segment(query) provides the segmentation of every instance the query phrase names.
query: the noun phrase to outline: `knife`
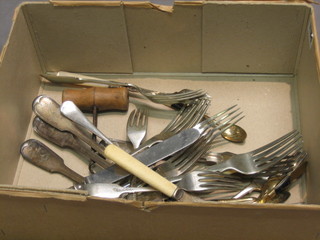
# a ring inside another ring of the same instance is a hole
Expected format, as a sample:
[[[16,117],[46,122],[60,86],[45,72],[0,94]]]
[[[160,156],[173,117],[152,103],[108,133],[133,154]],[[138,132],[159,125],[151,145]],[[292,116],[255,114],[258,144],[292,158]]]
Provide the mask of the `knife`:
[[[66,101],[61,105],[60,110],[63,115],[95,135],[104,140],[107,146],[104,150],[104,155],[112,160],[122,168],[134,175],[146,183],[168,196],[180,201],[202,201],[195,197],[187,194],[181,189],[151,169],[142,162],[137,159],[136,156],[132,156],[113,144],[109,139],[88,120],[77,106],[71,101]],[[208,130],[209,126],[205,128],[200,122],[200,126],[185,130],[175,137],[179,136],[179,141],[182,144],[180,148],[172,148],[175,152],[184,148],[196,141],[200,137],[202,132]],[[149,148],[147,153],[140,153],[149,158],[154,157],[153,148]],[[236,116],[223,123],[229,127],[230,125],[230,121],[238,117]],[[167,150],[161,145],[158,144],[154,146],[163,151]],[[210,123],[214,119],[210,119],[205,122]],[[176,140],[171,145],[177,145]],[[170,137],[168,141],[172,140]],[[219,123],[215,122],[214,125]]]
[[[141,152],[131,155],[145,165],[150,166],[163,159],[185,148],[195,142],[201,136],[202,130],[197,127],[197,124],[196,127],[186,129],[175,135]],[[130,173],[124,170],[116,164],[106,169],[104,169],[99,172],[86,177],[85,180],[88,183],[113,183],[118,181],[130,175]],[[71,120],[77,123],[83,127],[92,126],[92,125],[86,118],[73,102],[69,101],[65,101],[61,106],[61,113]],[[104,140],[103,135],[98,129],[91,127],[89,130]],[[228,120],[219,126],[219,128],[225,126],[229,127],[230,123],[229,122],[237,117],[239,114]],[[210,122],[210,118],[209,120],[205,120],[205,122]],[[220,134],[220,130],[219,130],[217,134]],[[215,114],[212,118],[217,116]],[[104,141],[107,142],[108,138]],[[238,122],[241,118],[237,120]]]
[[[142,163],[146,165],[146,166],[150,166],[167,157],[177,152],[190,145],[199,138],[195,131],[189,130],[182,132],[151,147],[142,152],[132,155]],[[85,178],[86,183],[113,183],[123,179],[131,174],[117,165],[113,165],[94,174],[90,175]]]
[[[119,185],[115,184],[97,183],[94,184],[76,184],[74,185],[74,189],[79,190],[86,190],[90,196],[92,196],[104,198],[118,198],[122,196],[124,194],[134,193],[149,192],[153,192],[158,191],[154,189],[149,187],[123,187]]]

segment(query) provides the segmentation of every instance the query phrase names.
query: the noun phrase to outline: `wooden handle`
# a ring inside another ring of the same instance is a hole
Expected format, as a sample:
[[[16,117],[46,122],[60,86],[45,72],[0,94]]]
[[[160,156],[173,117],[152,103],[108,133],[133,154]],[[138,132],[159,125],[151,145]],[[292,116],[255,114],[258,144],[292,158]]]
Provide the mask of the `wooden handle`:
[[[176,190],[177,192],[178,187],[157,173],[152,170],[148,167],[115,145],[111,144],[106,147],[104,151],[106,157],[112,160],[117,164],[124,169],[137,177],[154,188],[158,190],[168,196],[171,197],[175,196]]]
[[[92,112],[95,105],[100,112],[111,110],[128,111],[129,99],[128,89],[123,87],[116,88],[112,88],[94,87],[95,88],[79,89],[67,89],[63,91],[62,96],[62,101],[73,101],[78,107],[80,109],[85,112]]]

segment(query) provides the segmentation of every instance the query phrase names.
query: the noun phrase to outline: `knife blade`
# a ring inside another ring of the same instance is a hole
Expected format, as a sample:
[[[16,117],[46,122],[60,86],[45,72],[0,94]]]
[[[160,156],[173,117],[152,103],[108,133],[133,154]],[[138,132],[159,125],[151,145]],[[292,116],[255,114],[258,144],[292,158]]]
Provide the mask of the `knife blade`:
[[[113,161],[118,165],[143,181],[166,195],[179,201],[200,201],[196,196],[190,196],[171,182],[151,169],[143,163],[120,148],[116,146],[98,129],[88,120],[77,106],[71,101],[65,101],[60,108],[60,112],[66,117],[75,123],[86,129],[88,131],[96,135],[103,140],[104,140],[107,146],[104,150],[104,155]],[[209,131],[217,131],[220,135],[220,127],[229,127],[231,121],[238,117],[241,113],[224,122],[220,125],[221,121],[238,110],[235,110],[218,121],[213,121],[217,117],[215,116],[198,124],[191,129],[187,129],[180,133],[186,137],[179,140],[183,143],[183,149],[195,141],[200,138],[201,134],[210,128],[211,124],[215,127]],[[193,135],[197,136],[193,140],[189,138],[188,130],[192,132],[191,136]],[[244,117],[237,120],[238,121]],[[164,150],[166,149],[160,148]]]
[[[229,112],[234,106],[231,107],[219,113],[204,121],[199,123],[192,128],[186,129],[162,142],[155,145],[144,151],[131,156],[129,155],[125,155],[118,149],[113,146],[111,141],[98,129],[88,120],[72,101],[66,101],[61,104],[60,110],[63,115],[72,121],[87,129],[89,131],[100,137],[108,146],[105,148],[112,149],[112,151],[108,151],[108,155],[104,150],[105,155],[116,162],[118,164],[85,178],[87,183],[113,183],[122,179],[130,175],[128,172],[132,173],[134,164],[130,167],[127,161],[136,162],[141,168],[148,169],[144,168],[153,164],[185,148],[193,143],[200,138],[202,133],[207,130],[212,125],[219,124],[219,128],[215,127],[211,129],[215,136],[219,135],[223,129],[229,127],[232,120],[234,120],[233,125],[244,117],[239,117],[242,113],[234,115],[239,109]],[[120,156],[114,156],[113,151]],[[222,119],[217,120],[218,116]],[[119,161],[123,162],[119,165]],[[216,121],[212,123],[213,119]],[[113,160],[112,157],[116,157]],[[123,170],[124,167],[127,170]],[[227,120],[225,119],[231,117]]]
[[[181,150],[195,142],[199,137],[200,133],[194,129],[190,128],[183,131],[159,143],[154,145],[146,150],[142,152],[132,155],[133,156],[145,165],[150,166],[167,157]],[[124,170],[120,166],[116,165],[111,166],[111,167],[104,169],[97,173],[85,177],[85,183],[113,183],[123,179],[131,174]]]
[[[86,190],[90,196],[92,196],[104,198],[118,198],[122,196],[124,194],[134,193],[149,192],[153,192],[158,191],[154,189],[149,187],[123,187],[119,185],[115,184],[97,183],[94,184],[76,184],[74,185],[74,189],[79,190]]]

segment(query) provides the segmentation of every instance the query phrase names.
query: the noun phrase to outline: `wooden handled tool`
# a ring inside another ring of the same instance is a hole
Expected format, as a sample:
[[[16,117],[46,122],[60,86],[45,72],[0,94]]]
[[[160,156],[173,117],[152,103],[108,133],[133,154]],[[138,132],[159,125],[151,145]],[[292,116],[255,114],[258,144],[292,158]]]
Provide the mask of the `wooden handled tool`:
[[[78,107],[80,109],[84,112],[92,112],[95,106],[99,112],[101,112],[110,110],[127,111],[129,103],[129,98],[128,89],[123,87],[115,88],[111,88],[93,87],[95,88],[79,89],[67,89],[63,91],[62,96],[62,102],[67,101],[73,101]]]
[[[129,96],[128,89],[124,87],[114,88],[92,87],[94,88],[78,89],[67,89],[63,91],[62,96],[62,102],[68,101],[72,101],[76,106],[84,112],[91,112],[93,115],[93,123],[97,128],[98,122],[98,112],[111,111],[127,111],[129,104]],[[92,168],[95,165],[93,160],[89,165],[89,169],[92,174],[94,172]],[[92,138],[95,142],[96,137],[93,133]]]

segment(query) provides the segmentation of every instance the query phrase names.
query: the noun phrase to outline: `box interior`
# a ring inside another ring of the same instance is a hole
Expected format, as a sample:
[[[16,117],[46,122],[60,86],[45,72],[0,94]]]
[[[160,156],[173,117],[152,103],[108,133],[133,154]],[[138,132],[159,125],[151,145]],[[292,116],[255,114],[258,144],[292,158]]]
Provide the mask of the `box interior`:
[[[305,4],[240,3],[228,2],[210,2],[200,5],[176,4],[172,14],[153,9],[124,6],[112,6],[104,7],[90,6],[72,7],[54,6],[48,3],[23,4],[17,13],[8,43],[1,56],[0,75],[1,106],[3,123],[0,127],[2,136],[0,154],[0,183],[39,188],[69,188],[73,182],[57,174],[50,174],[24,161],[19,155],[20,144],[26,139],[38,138],[61,156],[69,167],[83,175],[88,175],[87,162],[68,150],[62,150],[40,138],[32,131],[31,124],[34,116],[31,107],[32,100],[39,94],[48,95],[60,103],[62,87],[45,82],[39,77],[40,73],[53,72],[62,70],[90,74],[108,79],[117,80],[134,83],[140,86],[166,92],[178,91],[184,88],[197,89],[205,89],[212,98],[212,103],[208,112],[213,114],[231,105],[238,104],[246,116],[239,124],[247,131],[248,137],[245,143],[240,145],[229,143],[217,146],[216,151],[229,151],[240,153],[252,150],[283,135],[293,129],[299,129],[303,135],[305,148],[309,155],[307,180],[303,179],[294,189],[289,203],[319,203],[320,199],[318,174],[320,151],[318,147],[320,132],[319,126],[320,112],[318,105],[320,99],[317,42],[310,37],[314,30],[312,8]],[[125,129],[127,117],[136,104],[149,104],[131,97],[129,113],[119,113],[111,112],[99,114],[98,127],[109,137],[125,140]],[[166,126],[175,113],[166,109],[158,110],[153,104],[149,124],[148,137],[153,136]]]

